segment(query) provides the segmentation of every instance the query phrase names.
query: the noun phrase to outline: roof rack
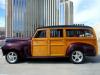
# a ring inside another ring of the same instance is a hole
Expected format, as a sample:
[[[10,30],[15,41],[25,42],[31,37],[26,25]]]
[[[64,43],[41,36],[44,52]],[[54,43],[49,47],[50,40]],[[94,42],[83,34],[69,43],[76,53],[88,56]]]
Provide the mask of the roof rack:
[[[86,26],[83,24],[74,24],[72,25],[79,26]]]
[[[92,27],[84,25],[85,24],[74,24],[70,25],[59,25],[47,26],[41,26],[36,29],[45,28],[50,28],[63,27],[72,27],[85,28],[92,28]]]

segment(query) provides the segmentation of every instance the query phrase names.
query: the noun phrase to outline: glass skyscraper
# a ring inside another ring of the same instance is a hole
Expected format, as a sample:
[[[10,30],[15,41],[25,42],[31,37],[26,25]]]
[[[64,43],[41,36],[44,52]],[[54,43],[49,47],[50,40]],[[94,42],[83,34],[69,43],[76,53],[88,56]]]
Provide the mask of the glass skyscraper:
[[[6,15],[6,36],[9,37],[32,37],[32,36],[35,31],[37,27],[45,26],[62,25],[66,25],[73,24],[73,3],[71,1],[67,0],[6,0],[7,4],[6,2],[6,10],[7,14]]]

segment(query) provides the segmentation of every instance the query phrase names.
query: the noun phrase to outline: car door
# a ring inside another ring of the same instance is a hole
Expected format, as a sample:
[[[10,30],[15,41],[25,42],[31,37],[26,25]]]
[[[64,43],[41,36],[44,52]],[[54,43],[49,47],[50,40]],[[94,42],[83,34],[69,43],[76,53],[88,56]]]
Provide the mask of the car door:
[[[32,38],[32,56],[49,56],[48,43],[47,34],[46,30],[39,30],[35,33],[37,34],[33,37],[35,38]]]
[[[50,52],[51,56],[64,56],[66,52],[66,48],[64,40],[64,39],[63,35],[64,37],[63,33],[63,29],[51,29],[50,32]]]

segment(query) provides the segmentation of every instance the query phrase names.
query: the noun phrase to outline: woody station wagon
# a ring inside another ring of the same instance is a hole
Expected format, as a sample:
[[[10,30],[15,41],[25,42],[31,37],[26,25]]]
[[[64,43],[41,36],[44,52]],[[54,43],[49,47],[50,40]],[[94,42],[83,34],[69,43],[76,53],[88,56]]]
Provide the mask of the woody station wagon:
[[[7,62],[11,64],[17,63],[20,60],[18,59],[33,58],[57,58],[61,57],[68,58],[66,57],[70,58],[71,62],[76,63],[74,64],[79,64],[84,62],[86,56],[96,56],[98,53],[98,49],[96,36],[94,31],[92,27],[88,26],[74,25],[63,25],[59,26],[49,26],[37,28],[37,29],[34,35],[31,39],[15,38],[6,39],[6,43],[5,44],[2,48],[3,55],[5,56]]]

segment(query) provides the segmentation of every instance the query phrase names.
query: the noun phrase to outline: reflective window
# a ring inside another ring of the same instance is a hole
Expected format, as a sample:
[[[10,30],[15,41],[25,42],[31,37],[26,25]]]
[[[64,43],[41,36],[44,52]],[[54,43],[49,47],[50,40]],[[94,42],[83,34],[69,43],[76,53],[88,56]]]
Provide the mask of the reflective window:
[[[43,30],[39,31],[36,33],[35,38],[46,38],[46,30]]]
[[[93,33],[89,30],[66,30],[66,35],[69,37],[93,37]]]
[[[24,34],[24,28],[25,30],[24,23],[25,25],[24,21],[25,23],[25,15],[24,17],[25,13],[26,8],[25,10],[26,5],[25,7],[26,3],[25,5],[26,0],[13,0],[13,8],[12,6],[13,10],[12,8],[13,14],[11,15],[13,15],[12,19],[13,17],[12,21],[13,19],[12,23],[13,27],[12,25],[13,29],[13,37],[22,37]]]
[[[50,37],[63,37],[63,29],[52,29],[54,30],[50,30]]]
[[[12,0],[13,3],[12,8],[12,22],[13,36],[16,37],[20,37],[20,35],[25,37],[31,37],[34,32],[35,31],[37,27],[44,26],[59,25],[59,24],[64,25],[65,23],[64,24],[65,20],[64,21],[65,17],[64,19],[65,15],[64,17],[65,14],[64,9],[65,9],[63,1],[62,3],[61,0]]]
[[[65,22],[64,17],[64,4],[62,2],[60,5],[60,19],[59,17],[60,21],[60,24],[63,25],[64,25],[64,20]]]

